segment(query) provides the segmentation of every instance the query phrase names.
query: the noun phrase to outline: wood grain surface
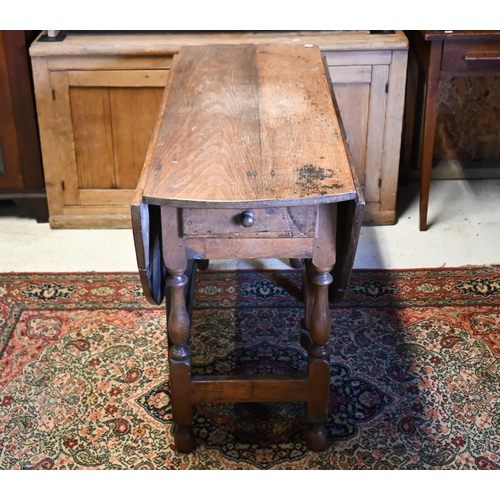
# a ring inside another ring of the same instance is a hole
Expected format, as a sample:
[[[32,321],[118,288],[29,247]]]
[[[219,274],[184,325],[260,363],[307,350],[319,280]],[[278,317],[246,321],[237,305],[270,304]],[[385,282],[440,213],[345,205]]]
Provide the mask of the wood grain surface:
[[[143,196],[146,203],[175,205],[181,207],[264,207],[268,206],[310,204],[316,202],[336,202],[355,198],[355,188],[326,77],[321,54],[317,46],[289,45],[246,44],[242,45],[216,45],[183,47],[171,71],[171,86],[155,149],[152,156]]]
[[[135,55],[152,57],[176,54],[184,45],[266,43],[315,44],[322,50],[407,50],[408,42],[402,31],[396,30],[394,34],[374,35],[365,30],[359,31],[220,31],[174,31],[162,32],[150,31],[136,31],[124,32],[116,31],[98,32],[68,32],[64,41],[59,43],[49,43],[41,42],[33,44],[30,49],[30,54],[35,57],[49,55],[56,55],[60,58],[67,57],[74,60],[91,53],[95,55]]]

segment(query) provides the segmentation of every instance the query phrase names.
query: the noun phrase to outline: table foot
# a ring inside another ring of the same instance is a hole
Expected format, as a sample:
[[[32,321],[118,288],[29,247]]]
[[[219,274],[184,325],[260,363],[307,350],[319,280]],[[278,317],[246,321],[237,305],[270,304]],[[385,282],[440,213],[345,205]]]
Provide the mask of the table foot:
[[[306,443],[309,450],[316,452],[320,452],[325,450],[327,446],[327,430],[323,424],[319,424],[309,423],[308,427],[306,431]]]
[[[183,453],[188,453],[192,451],[196,448],[196,442],[193,430],[191,425],[177,425],[174,432],[174,443],[176,448],[178,452]]]

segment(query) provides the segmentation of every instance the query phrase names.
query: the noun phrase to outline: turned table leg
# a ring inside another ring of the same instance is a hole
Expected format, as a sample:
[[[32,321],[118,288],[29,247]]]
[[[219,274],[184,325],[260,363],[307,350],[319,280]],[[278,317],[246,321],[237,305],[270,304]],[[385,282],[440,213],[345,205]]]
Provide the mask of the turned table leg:
[[[309,264],[309,276],[310,282],[307,288],[306,309],[306,327],[310,333],[310,343],[308,347],[308,372],[309,388],[307,408],[308,428],[306,432],[307,447],[313,451],[321,451],[325,449],[327,444],[327,432],[324,425],[328,418],[329,389],[330,377],[330,349],[328,344],[331,328],[331,318],[328,298],[329,286],[332,281],[331,271],[333,267],[321,268]]]
[[[192,365],[191,352],[188,342],[190,322],[185,300],[184,288],[188,283],[188,278],[184,273],[185,269],[179,270],[168,269],[169,275],[166,282],[171,290],[170,311],[168,311],[168,333],[171,344],[169,352],[169,357],[172,415],[173,421],[176,426],[174,436],[175,448],[180,452],[190,452],[195,448],[196,444],[191,424],[193,419],[193,405],[191,397],[191,379]]]

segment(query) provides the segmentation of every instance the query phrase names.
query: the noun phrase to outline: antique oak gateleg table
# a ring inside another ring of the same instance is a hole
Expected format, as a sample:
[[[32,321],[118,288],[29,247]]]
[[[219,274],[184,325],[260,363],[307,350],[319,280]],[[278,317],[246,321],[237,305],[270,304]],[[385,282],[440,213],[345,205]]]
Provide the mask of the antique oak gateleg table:
[[[159,117],[132,206],[133,231],[140,274],[145,295],[153,303],[161,304],[166,292],[172,415],[176,428],[174,436],[176,449],[186,453],[196,448],[192,424],[196,403],[295,401],[306,401],[308,426],[306,438],[309,449],[319,451],[326,447],[330,368],[328,341],[331,327],[329,299],[341,296],[349,280],[361,225],[364,203],[345,145],[333,95],[318,47],[299,45],[231,45],[187,46],[181,49],[172,66]],[[301,343],[308,351],[308,373],[295,376],[193,376],[189,343],[190,315],[197,266],[215,258],[282,258],[301,259],[304,264],[305,316]]]

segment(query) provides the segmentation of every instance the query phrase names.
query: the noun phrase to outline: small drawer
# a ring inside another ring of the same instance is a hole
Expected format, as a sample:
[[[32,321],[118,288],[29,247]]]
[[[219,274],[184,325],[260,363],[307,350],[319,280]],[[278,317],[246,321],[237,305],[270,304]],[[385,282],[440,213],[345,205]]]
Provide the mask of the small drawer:
[[[499,41],[473,42],[451,42],[445,41],[443,49],[442,65],[441,69],[445,72],[454,74],[471,75],[477,74],[500,73],[500,39]]]
[[[184,237],[209,237],[213,238],[222,237],[226,238],[233,237],[270,238],[315,237],[317,224],[317,206],[299,206],[295,207],[284,207],[251,209],[182,209],[183,233]]]

